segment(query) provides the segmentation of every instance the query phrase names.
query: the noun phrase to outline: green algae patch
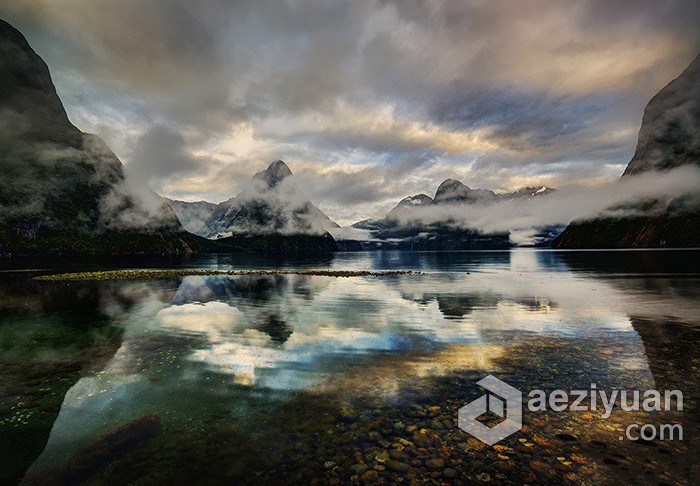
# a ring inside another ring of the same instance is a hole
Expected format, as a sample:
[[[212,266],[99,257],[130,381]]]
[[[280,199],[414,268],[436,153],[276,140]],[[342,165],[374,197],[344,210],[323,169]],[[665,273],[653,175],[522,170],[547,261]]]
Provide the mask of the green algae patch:
[[[384,271],[364,270],[208,270],[186,269],[166,269],[164,270],[117,270],[86,272],[65,273],[39,276],[34,280],[47,281],[87,281],[110,280],[144,280],[165,279],[192,276],[266,276],[289,275],[317,276],[346,278],[350,277],[410,275],[420,273],[407,270],[388,270]]]

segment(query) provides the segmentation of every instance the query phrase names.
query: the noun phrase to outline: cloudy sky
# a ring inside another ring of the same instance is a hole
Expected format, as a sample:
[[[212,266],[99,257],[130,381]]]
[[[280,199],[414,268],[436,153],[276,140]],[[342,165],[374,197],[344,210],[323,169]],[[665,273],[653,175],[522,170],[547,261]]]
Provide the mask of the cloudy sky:
[[[423,192],[432,196],[440,181],[454,177],[473,187],[508,190],[527,185],[599,184],[618,177],[631,157],[644,106],[655,93],[684,69],[700,50],[700,2],[693,0],[582,0],[578,1],[434,0],[275,0],[202,1],[174,0],[2,0],[0,15],[20,29],[48,64],[72,122],[84,131],[101,135],[126,165],[128,172],[148,182],[160,194],[179,199],[221,201],[234,195],[253,174],[275,159],[285,159],[314,203],[341,224],[381,215],[404,196]]]

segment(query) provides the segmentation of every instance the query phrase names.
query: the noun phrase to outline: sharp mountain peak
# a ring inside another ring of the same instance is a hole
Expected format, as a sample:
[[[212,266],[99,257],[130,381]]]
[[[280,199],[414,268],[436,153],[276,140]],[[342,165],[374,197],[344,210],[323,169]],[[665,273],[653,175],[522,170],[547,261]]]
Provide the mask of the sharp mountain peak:
[[[266,169],[257,173],[254,177],[255,180],[264,181],[269,188],[272,188],[276,186],[282,181],[288,177],[293,176],[293,174],[285,162],[281,160],[276,160],[269,165]]]

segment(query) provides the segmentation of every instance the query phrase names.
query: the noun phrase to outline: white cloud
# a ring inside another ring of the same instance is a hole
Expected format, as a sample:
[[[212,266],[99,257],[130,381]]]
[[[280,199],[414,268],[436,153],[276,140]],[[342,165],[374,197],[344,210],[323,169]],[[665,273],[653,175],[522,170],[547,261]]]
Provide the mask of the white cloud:
[[[309,195],[333,219],[345,222],[377,214],[407,194],[433,191],[444,178],[458,178],[477,188],[510,189],[519,181],[559,186],[563,183],[614,179],[632,154],[643,107],[650,97],[682,70],[700,47],[700,9],[695,2],[683,0],[669,2],[588,0],[574,4],[545,0],[512,1],[438,0],[428,2],[357,0],[345,2],[244,0],[239,2],[136,1],[66,0],[59,4],[34,0],[9,0],[0,7],[0,14],[18,26],[50,67],[70,117],[81,129],[102,135],[130,170],[143,166],[131,149],[155,126],[163,126],[184,137],[183,151],[194,159],[193,170],[175,175],[154,169],[151,184],[167,196],[218,201],[231,197],[256,172],[275,159],[288,161],[296,173],[312,168],[322,173],[313,182],[348,180],[343,174],[355,173],[369,189],[356,185],[358,197],[319,190]],[[402,164],[409,160],[424,161],[411,167]]]

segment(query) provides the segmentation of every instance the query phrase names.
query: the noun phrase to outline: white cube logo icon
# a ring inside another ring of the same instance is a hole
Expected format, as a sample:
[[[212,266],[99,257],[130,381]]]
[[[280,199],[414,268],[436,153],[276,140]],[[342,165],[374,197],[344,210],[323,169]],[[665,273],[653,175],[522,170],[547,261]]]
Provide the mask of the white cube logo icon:
[[[489,375],[476,383],[486,389],[488,393],[469,403],[458,410],[458,425],[461,429],[487,444],[492,445],[520,430],[522,426],[522,392],[493,376]],[[476,418],[488,412],[490,412],[504,419],[494,426],[490,427],[480,422]]]

